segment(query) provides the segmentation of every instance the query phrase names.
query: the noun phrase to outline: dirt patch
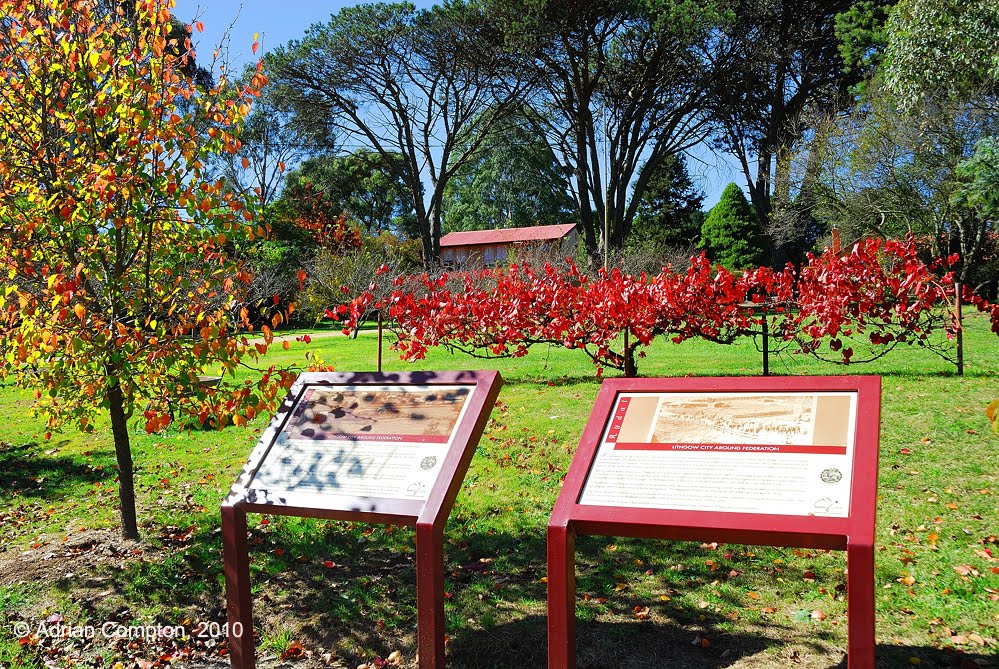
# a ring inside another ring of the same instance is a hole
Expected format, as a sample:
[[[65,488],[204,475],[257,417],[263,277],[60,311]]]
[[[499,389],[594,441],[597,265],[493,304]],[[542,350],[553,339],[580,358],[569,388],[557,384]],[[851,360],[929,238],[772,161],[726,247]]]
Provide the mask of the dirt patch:
[[[0,585],[8,585],[38,581],[49,583],[65,579],[72,579],[111,568],[118,568],[128,559],[142,553],[141,544],[121,540],[119,531],[111,529],[82,530],[65,536],[64,540],[52,539],[26,550],[9,550],[0,554]]]

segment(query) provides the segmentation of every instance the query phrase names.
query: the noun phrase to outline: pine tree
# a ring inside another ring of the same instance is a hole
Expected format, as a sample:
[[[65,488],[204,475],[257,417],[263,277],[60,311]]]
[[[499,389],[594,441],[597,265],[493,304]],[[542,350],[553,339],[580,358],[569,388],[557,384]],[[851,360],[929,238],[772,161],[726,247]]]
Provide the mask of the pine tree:
[[[767,261],[767,240],[761,224],[741,189],[734,183],[730,183],[724,190],[718,203],[712,208],[702,226],[699,248],[705,251],[712,261],[729,269],[735,270],[762,265]]]

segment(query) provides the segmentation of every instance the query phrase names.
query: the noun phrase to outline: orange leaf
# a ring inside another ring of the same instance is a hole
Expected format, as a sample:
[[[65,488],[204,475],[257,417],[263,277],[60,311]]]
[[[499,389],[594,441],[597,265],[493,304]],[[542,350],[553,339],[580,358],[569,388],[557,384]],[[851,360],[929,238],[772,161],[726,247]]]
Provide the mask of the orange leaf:
[[[255,41],[252,45],[251,49],[253,54],[257,54],[256,53],[259,47],[259,43]]]
[[[248,158],[243,156],[242,161],[242,167],[245,169],[249,168],[250,162]]]
[[[286,340],[282,342],[282,346],[284,350],[289,350],[290,346],[290,343]]]
[[[999,400],[992,400],[987,407],[985,411],[986,415],[992,426],[994,432],[999,433]]]
[[[81,304],[77,303],[74,307],[74,312],[78,318],[82,320],[84,318],[86,311],[85,307]]]
[[[756,600],[760,600],[760,595],[755,592],[751,591],[746,594],[752,599]]]
[[[194,24],[195,29],[199,32],[199,33],[204,31],[204,26],[203,22],[197,20]]]

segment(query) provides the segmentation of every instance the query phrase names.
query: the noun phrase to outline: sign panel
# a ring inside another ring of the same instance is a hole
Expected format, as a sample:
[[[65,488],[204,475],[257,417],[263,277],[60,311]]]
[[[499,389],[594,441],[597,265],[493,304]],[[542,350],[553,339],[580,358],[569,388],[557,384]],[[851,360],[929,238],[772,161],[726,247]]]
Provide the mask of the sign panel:
[[[291,493],[427,500],[476,386],[467,385],[425,386],[306,386],[287,421],[246,487],[266,497]]]
[[[575,539],[582,534],[847,550],[848,634],[849,669],[874,669],[874,531],[880,410],[880,378],[842,377],[605,379],[557,499],[547,530],[548,565],[549,669],[571,669],[576,666]]]
[[[848,516],[856,426],[857,392],[633,392],[618,394],[611,418],[607,424],[577,503],[586,505],[790,515],[844,517]]]
[[[228,638],[232,669],[254,669],[255,661],[246,514],[251,512],[415,526],[419,668],[443,669],[445,662],[444,569],[443,546],[444,527],[502,384],[498,371],[413,372],[391,373],[301,373],[253,451],[221,508],[229,628],[249,631]]]

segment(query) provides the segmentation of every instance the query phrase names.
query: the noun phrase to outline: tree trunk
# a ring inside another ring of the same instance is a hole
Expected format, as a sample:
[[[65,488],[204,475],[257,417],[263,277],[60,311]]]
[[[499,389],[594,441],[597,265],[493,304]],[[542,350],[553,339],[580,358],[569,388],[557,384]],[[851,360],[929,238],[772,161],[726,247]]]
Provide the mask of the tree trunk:
[[[123,394],[120,385],[116,379],[111,379],[111,384],[108,390],[108,397],[112,431],[118,467],[120,510],[121,508],[121,526],[123,537],[127,540],[138,540],[139,536],[136,518],[133,467]]]
[[[626,378],[634,378],[638,376],[637,369],[637,365],[635,357],[635,346],[626,346],[623,352],[624,364],[623,373]]]

